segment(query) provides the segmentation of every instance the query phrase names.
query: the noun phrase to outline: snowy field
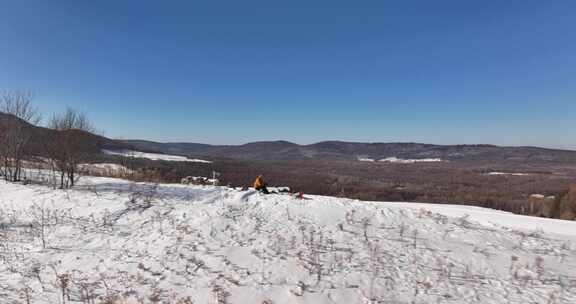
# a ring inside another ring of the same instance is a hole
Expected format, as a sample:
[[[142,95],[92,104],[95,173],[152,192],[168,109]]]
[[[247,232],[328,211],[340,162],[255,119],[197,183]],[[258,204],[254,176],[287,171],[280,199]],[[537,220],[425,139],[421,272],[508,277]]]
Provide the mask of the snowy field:
[[[517,173],[499,172],[490,172],[485,175],[498,176],[506,175],[515,176],[529,176],[532,174],[526,173]]]
[[[80,171],[90,175],[107,176],[122,176],[122,174],[128,174],[133,173],[133,171],[124,166],[118,164],[110,163],[94,163],[90,164],[81,164],[79,167]]]
[[[408,164],[438,162],[444,162],[444,160],[437,158],[412,159],[405,159],[394,157],[389,157],[382,159],[378,160],[378,162],[394,163],[399,164]],[[363,162],[376,162],[376,160],[372,158],[360,157],[358,157],[357,160]]]
[[[210,161],[198,159],[190,159],[183,156],[179,156],[163,154],[149,153],[142,152],[138,151],[126,150],[120,150],[116,151],[108,150],[102,150],[102,152],[108,155],[112,155],[121,156],[132,158],[141,158],[153,160],[157,160],[177,162],[186,162],[209,163],[213,163]]]
[[[395,157],[390,157],[379,160],[381,162],[395,163],[406,164],[422,163],[433,162],[443,162],[443,160],[439,158],[435,158],[415,159],[403,159]]]
[[[576,222],[525,217],[481,208],[443,205],[361,202],[353,200],[315,196],[301,201],[288,195],[268,195],[219,187],[132,183],[118,179],[85,177],[75,190],[65,191],[36,186],[0,183],[0,303],[178,303],[319,303],[576,303]]]

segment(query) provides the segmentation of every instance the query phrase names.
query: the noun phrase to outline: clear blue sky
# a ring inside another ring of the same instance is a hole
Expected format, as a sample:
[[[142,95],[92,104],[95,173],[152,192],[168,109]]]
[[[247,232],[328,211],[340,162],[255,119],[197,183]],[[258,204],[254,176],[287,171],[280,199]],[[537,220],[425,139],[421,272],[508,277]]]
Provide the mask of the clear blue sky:
[[[36,102],[46,114],[61,110],[67,105],[83,110],[110,137],[231,144],[260,140],[284,139],[300,143],[333,140],[384,142],[389,141],[411,141],[446,144],[457,143],[489,143],[507,145],[531,145],[576,148],[576,1],[509,0],[505,1],[336,1],[87,1],[5,0],[0,2],[0,89],[31,89],[36,95]]]

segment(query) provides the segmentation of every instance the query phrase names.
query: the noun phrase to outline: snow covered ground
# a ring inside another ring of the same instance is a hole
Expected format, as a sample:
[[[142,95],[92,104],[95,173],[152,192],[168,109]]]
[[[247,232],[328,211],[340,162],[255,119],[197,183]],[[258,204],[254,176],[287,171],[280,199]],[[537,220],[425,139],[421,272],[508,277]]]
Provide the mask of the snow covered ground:
[[[368,158],[358,157],[357,160],[363,162],[375,162],[375,160],[371,158]]]
[[[254,191],[241,191],[223,187],[133,183],[117,179],[84,177],[76,189],[67,191],[55,190],[41,186],[0,183],[0,303],[306,303],[576,303],[576,222],[526,217],[475,207],[444,205],[364,202],[330,197],[312,196],[299,200],[288,195],[263,195]]]
[[[116,176],[122,176],[122,174],[129,174],[133,172],[133,171],[121,165],[112,163],[93,163],[91,164],[80,164],[79,169],[83,172],[87,172],[87,174],[95,175]]]
[[[496,176],[508,175],[513,176],[529,176],[532,174],[526,173],[518,173],[500,172],[490,172],[485,175]]]
[[[415,159],[405,159],[394,157],[383,158],[377,161],[380,162],[394,163],[405,164],[423,163],[427,162],[443,162],[443,160],[439,158],[435,158]],[[358,157],[357,160],[363,162],[376,162],[376,160],[372,158],[362,157]]]
[[[116,151],[108,150],[102,150],[103,153],[110,155],[115,155],[127,157],[139,158],[143,158],[153,160],[158,160],[178,162],[186,162],[209,163],[213,163],[210,161],[199,159],[190,159],[183,156],[179,156],[163,154],[149,153],[142,152],[138,151],[126,150],[120,150]]]
[[[395,163],[408,164],[418,163],[429,162],[443,162],[443,160],[439,158],[435,158],[415,159],[403,159],[395,157],[389,157],[384,159],[378,160],[381,162]]]

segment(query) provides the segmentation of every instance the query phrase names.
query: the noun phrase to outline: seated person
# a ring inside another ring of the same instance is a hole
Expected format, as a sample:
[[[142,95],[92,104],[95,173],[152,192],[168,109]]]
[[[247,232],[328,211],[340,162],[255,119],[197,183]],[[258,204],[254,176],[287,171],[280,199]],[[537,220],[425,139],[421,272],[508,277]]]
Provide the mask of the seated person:
[[[255,180],[253,184],[254,189],[265,194],[269,194],[269,192],[267,188],[267,184],[264,181],[262,175],[259,175]]]

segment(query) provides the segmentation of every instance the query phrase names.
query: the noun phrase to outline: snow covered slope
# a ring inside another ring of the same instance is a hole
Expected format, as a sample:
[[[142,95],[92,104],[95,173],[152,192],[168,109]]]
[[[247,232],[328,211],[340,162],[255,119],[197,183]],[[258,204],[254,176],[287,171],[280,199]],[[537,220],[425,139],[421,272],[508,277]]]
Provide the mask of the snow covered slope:
[[[253,191],[239,191],[223,187],[142,184],[107,178],[84,178],[77,189],[68,191],[0,183],[0,303],[61,303],[63,298],[69,303],[137,303],[488,303],[576,303],[576,223],[518,216],[480,208],[438,205],[364,202],[337,198],[314,196],[299,200],[287,195],[262,195]]]
[[[378,160],[381,162],[395,163],[406,164],[423,163],[430,162],[443,162],[443,160],[439,158],[434,158],[414,159],[403,159],[395,157],[389,157],[384,159]]]
[[[109,155],[115,155],[127,157],[138,158],[143,158],[153,160],[157,160],[179,162],[186,162],[209,163],[213,163],[210,161],[198,159],[190,159],[186,157],[182,156],[171,155],[163,154],[151,153],[139,152],[141,151],[123,150],[116,151],[108,150],[102,150],[103,153]]]

